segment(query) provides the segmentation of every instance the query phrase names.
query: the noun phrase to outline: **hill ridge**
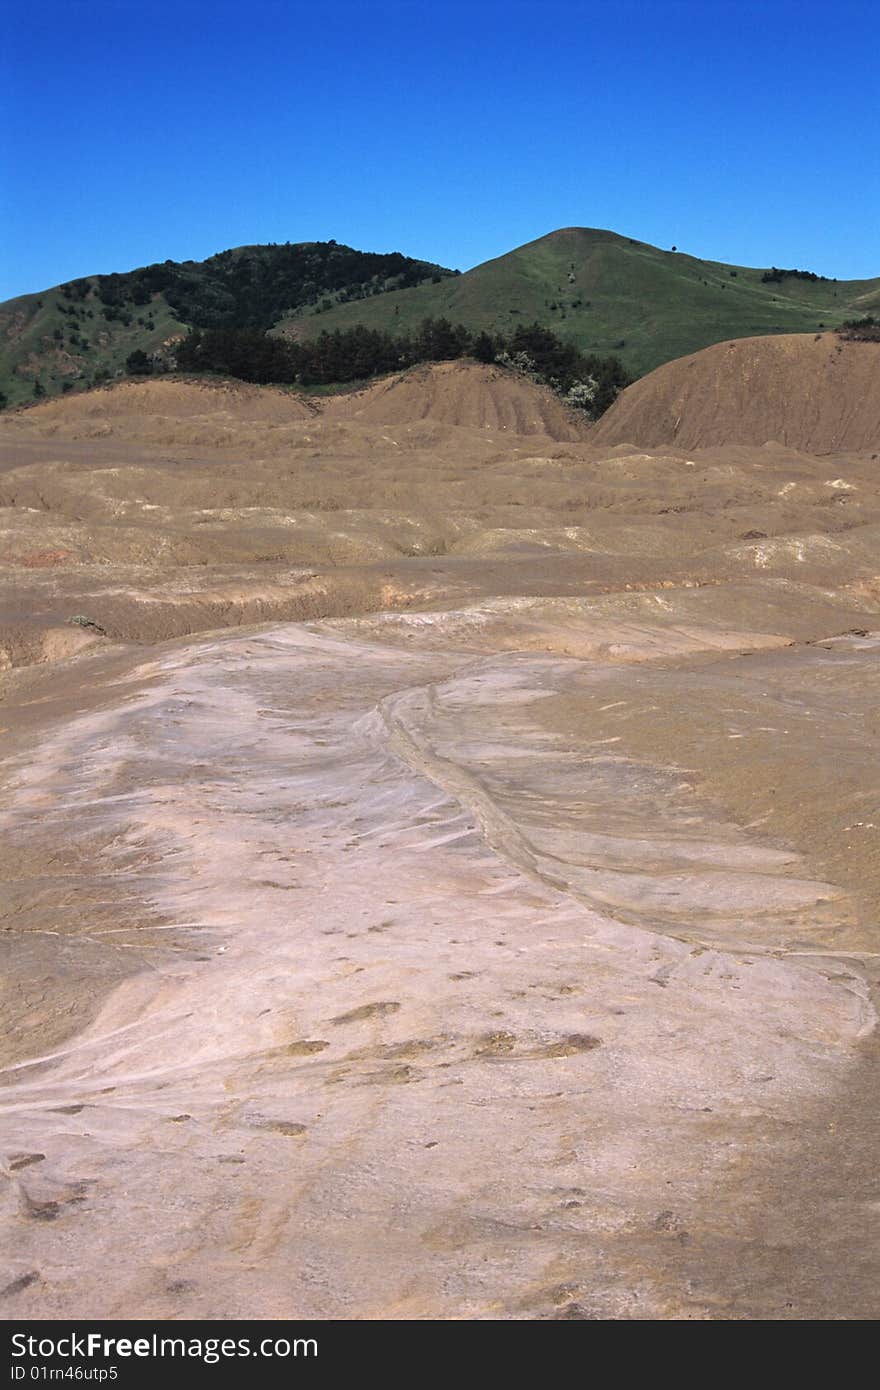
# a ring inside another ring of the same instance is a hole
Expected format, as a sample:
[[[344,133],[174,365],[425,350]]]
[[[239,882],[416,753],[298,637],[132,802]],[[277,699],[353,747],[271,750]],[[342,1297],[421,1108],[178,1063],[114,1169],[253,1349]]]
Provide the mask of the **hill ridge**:
[[[880,307],[880,278],[851,281],[802,278],[803,272],[785,272],[781,280],[766,280],[770,268],[736,266],[661,249],[607,229],[571,226],[557,229],[461,273],[395,253],[364,253],[331,241],[242,246],[219,252],[201,262],[164,262],[117,275],[88,277],[0,304],[0,389],[12,404],[120,375],[132,350],[161,354],[188,327],[243,320],[255,327],[301,339],[358,323],[390,333],[411,334],[425,318],[446,317],[475,331],[509,333],[518,326],[536,321],[588,353],[617,355],[636,377],[666,362],[721,341],[780,333],[824,331]],[[324,276],[285,279],[285,262],[307,263],[311,255]]]

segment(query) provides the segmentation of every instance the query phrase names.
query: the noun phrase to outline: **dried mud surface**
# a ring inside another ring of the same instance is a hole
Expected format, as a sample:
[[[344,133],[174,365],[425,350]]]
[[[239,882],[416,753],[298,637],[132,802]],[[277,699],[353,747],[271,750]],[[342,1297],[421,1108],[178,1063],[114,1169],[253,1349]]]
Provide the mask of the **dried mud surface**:
[[[646,446],[707,447],[734,443],[759,446],[770,440],[820,455],[849,449],[880,453],[880,343],[848,340],[831,331],[813,334],[779,334],[723,342],[665,364],[630,386],[598,423],[593,437],[605,445],[637,439]]]
[[[578,438],[520,399],[474,407],[479,381],[444,379],[425,401],[379,392],[314,409],[282,393],[157,382],[29,410],[3,423],[2,450],[2,989],[3,1317],[515,1319],[863,1319],[880,1312],[877,1005],[880,801],[880,484],[871,453],[813,457],[779,445],[663,452]]]

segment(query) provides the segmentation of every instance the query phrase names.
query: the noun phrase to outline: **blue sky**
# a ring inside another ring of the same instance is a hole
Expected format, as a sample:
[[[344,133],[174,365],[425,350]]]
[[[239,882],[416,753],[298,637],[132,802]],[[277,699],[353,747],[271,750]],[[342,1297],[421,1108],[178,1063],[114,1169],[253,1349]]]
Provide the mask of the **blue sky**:
[[[880,97],[877,90],[880,5],[862,1],[660,0],[406,3],[194,0],[5,0],[2,68],[0,299],[75,277],[162,260],[196,258],[245,242],[330,239],[372,250],[396,250],[464,269],[563,225],[598,226],[695,254],[743,264],[796,266],[845,279],[880,274]]]

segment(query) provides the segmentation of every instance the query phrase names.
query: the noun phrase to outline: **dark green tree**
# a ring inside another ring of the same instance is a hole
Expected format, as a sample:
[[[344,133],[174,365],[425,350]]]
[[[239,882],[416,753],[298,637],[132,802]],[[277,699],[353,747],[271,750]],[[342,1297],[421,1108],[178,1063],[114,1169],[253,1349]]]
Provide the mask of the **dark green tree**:
[[[152,372],[152,364],[147,354],[141,349],[135,349],[130,353],[126,359],[126,370],[129,375],[150,375]]]
[[[480,332],[473,341],[472,354],[476,360],[485,363],[491,363],[496,360],[497,352],[496,344],[492,337],[486,332]]]

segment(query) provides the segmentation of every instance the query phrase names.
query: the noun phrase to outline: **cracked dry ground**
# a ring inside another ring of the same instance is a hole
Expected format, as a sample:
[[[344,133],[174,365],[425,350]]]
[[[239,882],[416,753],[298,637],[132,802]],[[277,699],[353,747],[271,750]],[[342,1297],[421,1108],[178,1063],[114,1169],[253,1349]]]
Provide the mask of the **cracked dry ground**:
[[[53,666],[22,668],[7,679],[3,826],[8,957],[3,1095],[5,1317],[847,1319],[877,1316],[880,1260],[876,1117],[880,1100],[874,1009],[880,893],[877,686],[880,621],[861,536],[827,582],[745,568],[715,584],[674,580],[589,595],[560,544],[558,592],[547,594],[547,555],[515,550],[505,591],[449,599],[451,558],[427,598],[427,562],[411,561],[424,593],[418,607],[180,637],[151,647],[102,643]],[[455,582],[476,587],[479,568],[471,556]]]

